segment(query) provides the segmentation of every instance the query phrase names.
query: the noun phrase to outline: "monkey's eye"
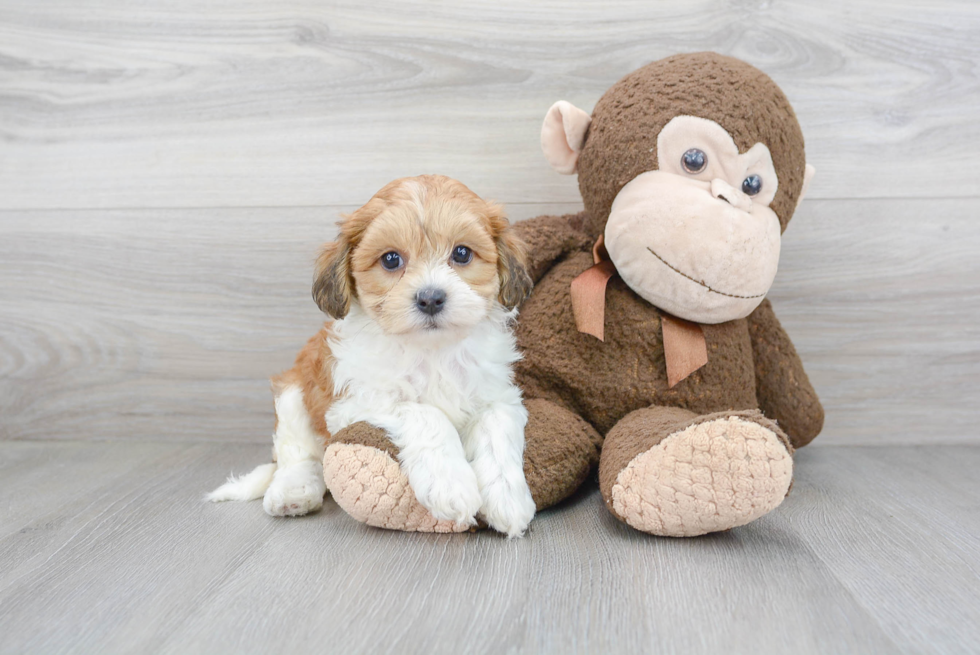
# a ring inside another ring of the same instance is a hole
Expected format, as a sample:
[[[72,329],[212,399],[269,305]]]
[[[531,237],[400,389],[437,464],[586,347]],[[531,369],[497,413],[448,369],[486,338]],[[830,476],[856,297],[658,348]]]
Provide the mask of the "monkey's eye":
[[[451,260],[457,264],[464,265],[468,264],[472,260],[473,254],[472,250],[467,247],[462,245],[458,245],[453,250]]]
[[[756,174],[746,177],[742,184],[742,191],[749,196],[755,196],[762,190],[762,180],[760,176]]]
[[[701,149],[693,148],[686,151],[682,156],[682,167],[688,172],[694,174],[703,170],[707,163],[707,156]]]
[[[380,259],[382,267],[386,270],[393,271],[401,267],[402,263],[402,257],[396,252],[392,251],[384,254]]]

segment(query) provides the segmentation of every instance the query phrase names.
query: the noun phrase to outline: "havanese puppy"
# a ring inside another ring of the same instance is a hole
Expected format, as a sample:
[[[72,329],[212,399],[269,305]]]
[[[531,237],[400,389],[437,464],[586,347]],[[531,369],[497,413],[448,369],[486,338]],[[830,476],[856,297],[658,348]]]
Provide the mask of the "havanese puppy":
[[[520,390],[513,383],[512,364],[520,358],[512,330],[518,307],[530,291],[531,281],[525,267],[524,246],[514,234],[500,206],[481,199],[460,182],[446,177],[427,175],[393,181],[341,222],[338,240],[325,246],[318,260],[312,295],[320,308],[332,318],[300,353],[293,368],[273,379],[277,422],[274,437],[274,462],[228,482],[207,497],[214,501],[264,498],[264,509],[273,516],[301,515],[320,508],[325,492],[322,463],[327,438],[361,420],[384,430],[399,452],[398,460],[418,501],[436,518],[471,527],[481,517],[489,526],[512,537],[523,535],[536,509],[523,472],[524,429],[527,419]]]

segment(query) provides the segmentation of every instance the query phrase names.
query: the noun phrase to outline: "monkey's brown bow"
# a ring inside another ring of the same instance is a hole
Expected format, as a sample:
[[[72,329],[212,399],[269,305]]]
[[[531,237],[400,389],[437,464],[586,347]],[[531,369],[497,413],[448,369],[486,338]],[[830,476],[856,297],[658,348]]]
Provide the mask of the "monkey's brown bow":
[[[573,312],[578,330],[604,341],[605,292],[609,281],[617,272],[604,245],[604,239],[601,234],[593,248],[594,265],[572,280],[570,292]],[[661,316],[664,350],[669,388],[673,387],[708,362],[707,349],[702,328],[699,324],[687,321],[658,310]]]
[[[604,326],[605,292],[608,282],[616,273],[615,267],[609,257],[604,245],[604,239],[601,234],[593,247],[594,265],[571,281],[571,301],[577,329],[581,332],[594,336],[604,342]]]

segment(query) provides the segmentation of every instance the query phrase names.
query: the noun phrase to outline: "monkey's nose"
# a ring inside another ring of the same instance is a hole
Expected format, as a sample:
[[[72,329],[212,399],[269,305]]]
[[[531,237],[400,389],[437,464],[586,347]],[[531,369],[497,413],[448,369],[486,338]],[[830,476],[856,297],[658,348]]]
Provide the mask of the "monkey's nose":
[[[419,310],[424,313],[433,316],[437,314],[443,310],[446,300],[446,292],[442,289],[429,287],[418,291],[416,295],[416,305]]]
[[[726,201],[733,206],[744,211],[746,211],[752,207],[752,203],[751,198],[731,185],[726,181],[720,178],[714,178],[711,183],[711,190],[712,196]]]

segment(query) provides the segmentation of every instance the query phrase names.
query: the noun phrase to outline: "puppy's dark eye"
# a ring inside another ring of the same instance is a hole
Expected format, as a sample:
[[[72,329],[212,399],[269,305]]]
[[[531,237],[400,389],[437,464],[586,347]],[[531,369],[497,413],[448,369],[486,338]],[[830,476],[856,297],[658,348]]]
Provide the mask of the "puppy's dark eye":
[[[452,254],[452,261],[457,264],[464,265],[470,263],[473,256],[473,252],[468,247],[459,245],[454,248]]]
[[[387,270],[392,271],[397,270],[402,264],[402,257],[397,253],[393,251],[383,254],[380,260],[382,267]]]
[[[707,163],[707,156],[701,149],[693,148],[686,151],[682,156],[681,162],[684,169],[690,173],[697,173],[703,170]]]
[[[756,174],[746,177],[742,184],[742,190],[746,195],[753,196],[758,194],[762,188],[762,180],[760,176]]]

